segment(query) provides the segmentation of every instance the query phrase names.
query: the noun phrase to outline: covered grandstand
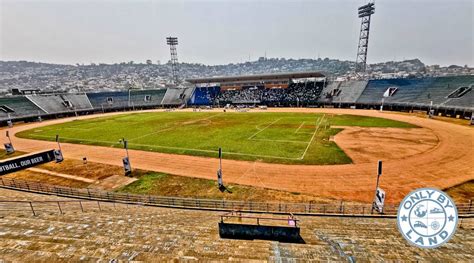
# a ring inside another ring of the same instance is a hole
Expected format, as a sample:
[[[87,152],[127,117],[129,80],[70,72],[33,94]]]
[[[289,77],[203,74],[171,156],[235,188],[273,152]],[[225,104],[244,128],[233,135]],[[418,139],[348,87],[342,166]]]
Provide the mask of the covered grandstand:
[[[195,92],[189,103],[191,105],[202,105],[206,103],[210,105],[243,104],[263,104],[271,106],[307,106],[311,104],[316,104],[324,86],[326,85],[326,79],[325,75],[319,72],[297,72],[295,73],[285,73],[254,75],[187,79],[188,82],[195,85]]]

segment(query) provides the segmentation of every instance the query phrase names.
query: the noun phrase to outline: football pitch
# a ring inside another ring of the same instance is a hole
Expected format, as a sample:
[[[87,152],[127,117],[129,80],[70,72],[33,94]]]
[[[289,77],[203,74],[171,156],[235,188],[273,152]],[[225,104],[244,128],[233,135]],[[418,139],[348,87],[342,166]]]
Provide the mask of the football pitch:
[[[278,113],[254,112],[250,113],[236,112],[151,112],[147,113],[137,113],[73,121],[20,132],[17,136],[25,138],[54,141],[57,133],[62,142],[96,145],[112,147],[123,147],[120,141],[124,137],[127,141],[130,149],[199,156],[218,157],[218,147],[222,147],[223,158],[242,160],[257,160],[266,162],[292,164],[344,164],[351,163],[351,159],[329,138],[342,130],[331,126],[389,127],[404,128],[410,128],[417,127],[410,124],[386,119],[351,115],[339,115],[316,113]]]

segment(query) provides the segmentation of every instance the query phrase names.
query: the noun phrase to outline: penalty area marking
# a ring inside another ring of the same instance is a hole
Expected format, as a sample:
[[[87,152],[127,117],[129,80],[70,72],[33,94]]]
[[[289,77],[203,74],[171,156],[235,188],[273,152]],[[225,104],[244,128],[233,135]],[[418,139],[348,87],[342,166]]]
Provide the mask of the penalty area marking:
[[[249,137],[248,140],[252,140],[253,136],[254,137],[265,130],[272,125],[278,121],[282,119],[284,119],[282,118],[284,117],[280,118],[272,122],[266,126],[262,129],[258,131]]]
[[[305,123],[305,122],[304,120],[294,133],[298,133],[298,132]]]
[[[172,130],[178,127],[180,127],[184,125],[188,125],[197,123],[201,121],[205,121],[220,115],[224,113],[218,113],[216,114],[215,114],[205,118],[195,120],[188,123],[184,122],[185,123],[173,124],[169,127],[167,127],[163,129],[146,134],[142,135],[132,138],[131,138],[127,141],[131,141],[139,139],[152,135],[160,133],[166,131]],[[208,123],[207,123],[206,126],[210,124]]]
[[[303,160],[312,142],[313,141],[316,134],[319,129],[320,126],[325,116],[325,114],[322,114],[324,115],[320,118],[319,119],[319,123],[318,123],[316,128],[309,143],[308,144],[304,152],[300,158],[298,159]]]

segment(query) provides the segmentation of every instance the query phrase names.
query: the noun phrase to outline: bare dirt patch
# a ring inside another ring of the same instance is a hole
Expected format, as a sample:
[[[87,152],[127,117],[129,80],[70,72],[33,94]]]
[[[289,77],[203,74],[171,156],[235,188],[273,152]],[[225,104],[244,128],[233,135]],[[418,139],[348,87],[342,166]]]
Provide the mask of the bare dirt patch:
[[[382,160],[401,159],[426,152],[432,149],[437,145],[439,141],[436,135],[431,130],[424,128],[401,129],[399,128],[378,128],[356,127],[338,127],[344,129],[334,137],[334,141],[338,144],[351,159],[355,163],[374,163],[378,160]]]

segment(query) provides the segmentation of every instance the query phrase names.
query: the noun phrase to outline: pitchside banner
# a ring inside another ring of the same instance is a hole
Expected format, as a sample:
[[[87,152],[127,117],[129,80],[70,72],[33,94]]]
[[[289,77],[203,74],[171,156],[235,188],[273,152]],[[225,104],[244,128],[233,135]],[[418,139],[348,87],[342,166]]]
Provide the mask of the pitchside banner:
[[[127,175],[131,174],[131,167],[130,162],[128,157],[124,157],[123,160],[123,164],[125,175]]]
[[[383,213],[385,199],[386,195],[384,190],[380,188],[377,188],[376,194],[374,199],[373,206],[376,211],[380,213]]]
[[[10,143],[5,143],[4,146],[7,154],[11,154],[15,152],[13,145]]]
[[[44,152],[34,153],[4,160],[0,161],[0,175],[3,175],[32,167],[38,165],[53,161],[55,160],[54,150],[50,150]]]

